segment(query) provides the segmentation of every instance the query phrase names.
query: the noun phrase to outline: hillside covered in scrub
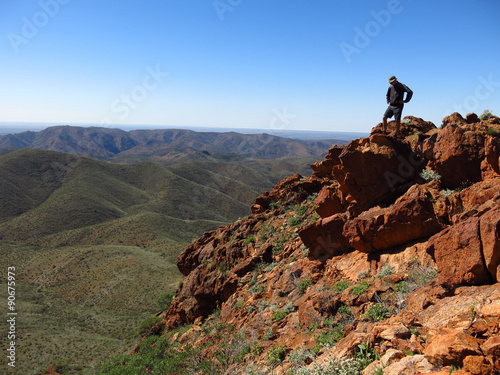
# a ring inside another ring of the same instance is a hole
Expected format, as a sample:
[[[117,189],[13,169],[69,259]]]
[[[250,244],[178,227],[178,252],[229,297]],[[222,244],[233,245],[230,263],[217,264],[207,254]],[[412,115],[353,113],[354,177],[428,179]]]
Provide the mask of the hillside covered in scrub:
[[[355,140],[344,146],[332,146],[324,159],[312,165],[312,175],[305,177],[296,174],[283,179],[270,191],[258,197],[252,207],[252,215],[209,232],[190,244],[178,258],[177,264],[184,278],[167,310],[143,323],[140,329],[142,338],[132,353],[117,357],[103,366],[98,374],[346,374],[383,375],[420,374],[492,375],[500,373],[500,122],[496,116],[483,121],[471,114],[465,118],[456,113],[444,119],[441,129],[419,118],[407,117],[403,122],[403,137],[396,138],[379,133],[376,126],[369,137]]]
[[[294,145],[298,146],[297,153],[324,155],[328,149],[327,142],[307,145],[274,137],[190,132],[146,131],[140,133],[151,144],[126,157],[103,151],[130,133],[113,129],[55,127],[38,133],[30,132],[1,137],[0,149],[7,141],[14,147],[0,150],[0,266],[6,268],[15,265],[19,271],[16,281],[22,315],[18,321],[18,330],[30,333],[19,337],[17,371],[24,375],[35,375],[51,364],[63,366],[65,374],[92,374],[90,367],[126,350],[137,341],[136,328],[139,322],[159,311],[159,297],[174,292],[182,277],[176,266],[176,258],[189,243],[204,233],[249,214],[256,195],[271,188],[280,179],[298,170],[307,170],[317,156],[293,156]],[[265,153],[270,150],[266,159],[251,158],[246,151],[250,146]],[[226,144],[218,154],[212,153],[211,142]],[[284,157],[271,158],[282,154],[281,142],[289,145]],[[2,325],[0,334],[6,335],[7,325]]]

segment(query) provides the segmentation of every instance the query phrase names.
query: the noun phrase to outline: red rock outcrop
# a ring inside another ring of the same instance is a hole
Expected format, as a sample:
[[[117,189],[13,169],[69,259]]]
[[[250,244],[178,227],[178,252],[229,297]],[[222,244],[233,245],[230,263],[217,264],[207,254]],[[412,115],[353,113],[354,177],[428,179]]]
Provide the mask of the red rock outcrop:
[[[434,211],[432,201],[435,194],[425,185],[414,185],[392,205],[386,208],[374,208],[363,213],[346,223],[343,233],[350,243],[356,250],[368,253],[389,249],[412,241],[421,238],[429,237],[444,228],[444,224],[440,222]]]
[[[322,366],[336,358],[368,356],[373,363],[362,373],[367,375],[385,365],[384,374],[448,373],[452,366],[461,368],[456,375],[500,373],[500,209],[499,138],[487,128],[492,125],[469,114],[465,119],[457,113],[443,119],[444,128],[440,130],[420,119],[412,118],[402,125],[407,138],[395,138],[375,132],[369,137],[353,141],[345,147],[332,147],[324,160],[313,165],[310,178],[294,175],[278,183],[274,189],[258,197],[249,217],[207,233],[188,247],[178,258],[178,265],[185,278],[170,307],[163,315],[168,330],[184,324],[194,324],[186,332],[164,333],[177,345],[201,348],[197,355],[213,364],[212,371],[223,374],[240,374],[249,365],[254,372],[265,372],[270,366],[280,375],[308,366]],[[420,172],[425,168],[434,170],[436,181],[426,181]]]

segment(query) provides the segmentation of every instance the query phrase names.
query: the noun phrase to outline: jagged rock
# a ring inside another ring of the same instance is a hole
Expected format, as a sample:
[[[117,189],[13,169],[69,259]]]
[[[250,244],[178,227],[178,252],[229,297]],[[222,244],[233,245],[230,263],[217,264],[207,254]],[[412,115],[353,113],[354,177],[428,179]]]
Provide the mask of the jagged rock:
[[[342,194],[339,189],[337,183],[328,186],[324,186],[317,196],[316,201],[316,212],[323,218],[325,218],[342,212],[346,209],[342,198]]]
[[[457,112],[455,112],[450,115],[445,117],[442,121],[443,127],[446,127],[450,125],[461,125],[466,124],[466,120]]]
[[[493,279],[485,265],[481,242],[479,226],[480,219],[475,216],[470,219],[447,228],[429,239],[428,244],[427,252],[432,255],[436,262],[439,273],[438,278],[438,282],[445,287],[455,287],[461,285],[479,285],[492,283]]]
[[[494,336],[492,337],[491,337],[482,344],[481,343],[481,348],[484,354],[488,356],[500,357],[500,336]]]
[[[401,197],[394,204],[387,208],[375,208],[365,212],[347,222],[344,227],[343,234],[349,241],[350,245],[359,251],[369,253],[391,248],[398,245],[404,244],[416,239],[432,235],[444,228],[436,216],[431,199],[433,199],[431,191],[424,185],[414,185]]]
[[[256,198],[254,205],[252,205],[252,213],[256,214],[263,212],[268,209],[270,204],[274,202],[278,202],[279,200],[283,200],[287,191],[289,187],[293,185],[302,179],[302,176],[298,174],[294,174],[279,182],[274,188],[273,190],[265,193]]]
[[[419,293],[412,293],[408,298],[407,302],[407,306],[408,310],[416,313],[425,309],[430,306],[434,304],[439,300],[443,298],[447,293],[445,289],[441,287],[424,287],[419,290]]]
[[[424,121],[423,119],[412,116],[405,116],[401,122],[401,126],[400,131],[403,136],[407,136],[420,133],[424,134],[436,128],[436,127],[433,123],[428,121]],[[383,132],[383,124],[379,123],[378,125],[374,127],[371,131],[371,135]],[[391,132],[395,130],[395,121],[390,121],[387,127],[387,131]]]
[[[485,122],[469,124],[457,113],[445,119],[445,130],[432,128],[423,134],[404,140],[377,134],[351,142],[347,147],[332,147],[325,160],[314,164],[312,177],[291,176],[257,199],[253,215],[238,222],[207,233],[188,247],[179,258],[179,268],[186,276],[170,308],[164,315],[168,327],[194,322],[198,330],[176,337],[175,343],[201,347],[200,356],[205,360],[212,360],[219,349],[231,347],[237,334],[242,346],[251,346],[256,349],[220,373],[243,373],[246,365],[255,364],[255,371],[266,372],[270,354],[277,348],[288,353],[276,373],[286,373],[293,369],[291,354],[319,347],[318,337],[328,340],[338,325],[345,336],[333,347],[324,346],[315,358],[310,357],[301,365],[317,364],[354,355],[363,343],[383,357],[364,370],[366,375],[384,365],[384,374],[450,373],[447,365],[464,366],[456,374],[468,375],[500,369],[500,284],[491,284],[499,279],[500,186],[497,137],[488,134]],[[431,168],[441,167],[442,181],[426,182],[418,174],[425,165]],[[391,311],[376,317],[368,313],[378,304]],[[464,179],[468,178],[463,190],[443,190]],[[234,327],[233,331],[214,332],[226,325]],[[421,124],[420,119],[412,119],[409,124]],[[220,309],[220,315],[210,315],[214,309]],[[296,218],[300,226],[290,223]],[[405,357],[408,352],[420,354]]]
[[[345,221],[345,215],[341,214],[337,214],[317,221],[309,226],[299,231],[299,235],[304,244],[309,248],[309,258],[313,259],[324,260],[329,259],[337,255],[343,254],[351,248],[348,241],[342,234]]]
[[[384,329],[378,332],[373,332],[376,336],[385,340],[389,340],[389,341],[397,339],[409,339],[411,335],[409,329],[403,325],[395,325],[393,326],[381,327],[377,327],[379,331],[381,329],[379,328],[384,328]]]
[[[466,184],[474,183],[481,180],[481,163],[485,156],[485,127],[482,125],[466,125],[462,126],[447,126],[438,133],[437,138],[432,151],[433,155],[428,167],[440,174],[443,187],[448,188],[457,188]]]
[[[465,120],[468,124],[472,124],[480,122],[480,120],[476,113],[468,113],[465,118]]]
[[[495,209],[493,209],[481,216],[480,221],[480,235],[483,253],[486,267],[492,277],[496,282],[500,282],[500,206]]]
[[[262,213],[269,209],[272,203],[283,205],[290,202],[290,200],[300,200],[300,198],[304,198],[309,196],[314,193],[318,193],[323,186],[321,180],[312,177],[305,180],[300,174],[294,174],[278,182],[272,190],[265,193],[256,198],[255,202],[251,208],[253,214]]]
[[[495,178],[500,176],[500,137],[490,136],[486,138],[484,147],[485,151],[485,157],[481,163],[481,170],[483,179]]]
[[[451,334],[444,334],[432,336],[427,342],[424,352],[425,358],[431,363],[436,366],[458,365],[462,367],[465,357],[472,355],[481,355],[481,351],[478,340],[469,335],[462,333],[453,333]]]
[[[311,165],[311,169],[313,170],[313,175],[319,178],[326,178],[333,179],[332,172],[334,166],[340,163],[339,157],[343,149],[343,146],[333,145],[329,150],[323,161],[317,162]]]
[[[339,341],[336,346],[332,351],[333,355],[338,358],[352,357],[355,353],[359,351],[358,345],[362,344],[366,344],[372,340],[372,335],[365,333],[353,331]]]
[[[355,215],[379,203],[392,202],[413,184],[423,166],[423,160],[419,154],[413,152],[409,144],[401,140],[383,135],[376,134],[367,138],[363,138],[350,142],[343,150],[339,157],[342,164],[336,165],[332,171],[347,202],[351,203],[351,212]]]

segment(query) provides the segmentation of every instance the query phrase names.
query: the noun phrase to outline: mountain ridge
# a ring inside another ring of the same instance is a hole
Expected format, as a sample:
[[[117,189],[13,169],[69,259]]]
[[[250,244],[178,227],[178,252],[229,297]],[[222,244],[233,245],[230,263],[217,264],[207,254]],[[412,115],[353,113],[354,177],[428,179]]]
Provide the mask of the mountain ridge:
[[[247,158],[270,159],[293,156],[317,156],[325,152],[332,143],[345,144],[346,141],[338,140],[305,141],[266,134],[243,134],[235,132],[196,132],[191,130],[177,129],[135,130],[125,131],[120,129],[97,127],[53,126],[40,131],[28,131],[16,134],[8,134],[0,137],[0,149],[37,148],[89,156],[106,160],[128,157],[140,157],[144,158],[159,157],[165,157],[170,154],[183,153],[203,152],[209,155],[236,155]]]

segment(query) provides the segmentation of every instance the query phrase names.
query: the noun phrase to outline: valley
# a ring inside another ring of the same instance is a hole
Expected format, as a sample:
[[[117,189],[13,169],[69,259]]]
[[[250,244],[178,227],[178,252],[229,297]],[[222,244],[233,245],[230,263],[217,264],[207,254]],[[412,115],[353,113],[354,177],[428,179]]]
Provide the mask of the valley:
[[[40,370],[53,366],[64,370],[64,374],[91,374],[98,364],[117,354],[130,351],[137,341],[137,325],[161,310],[156,301],[163,293],[175,291],[183,277],[176,267],[176,259],[189,243],[206,232],[249,215],[250,207],[256,196],[269,189],[282,178],[295,172],[309,173],[309,165],[319,158],[314,154],[326,153],[329,143],[313,143],[312,149],[301,145],[295,154],[293,146],[280,147],[280,138],[266,143],[257,137],[249,147],[244,136],[234,134],[224,141],[232,146],[222,146],[217,153],[218,144],[208,151],[206,145],[190,133],[182,133],[183,139],[174,147],[157,141],[134,152],[125,151],[119,156],[105,151],[110,142],[99,141],[88,148],[89,136],[84,129],[52,129],[58,136],[43,144],[37,143],[41,148],[6,148],[0,156],[0,265],[5,269],[14,264],[18,273],[19,315],[19,372],[25,374],[38,374]],[[20,136],[12,134],[11,139],[37,138],[30,133]],[[254,149],[260,150],[267,158],[256,158]]]

